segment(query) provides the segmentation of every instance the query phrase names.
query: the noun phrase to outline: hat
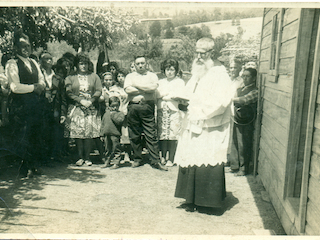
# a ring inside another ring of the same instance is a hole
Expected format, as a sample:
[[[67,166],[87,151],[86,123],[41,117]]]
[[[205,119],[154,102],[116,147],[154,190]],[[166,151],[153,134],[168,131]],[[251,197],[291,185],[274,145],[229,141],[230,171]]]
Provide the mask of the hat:
[[[196,52],[205,53],[213,49],[214,47],[214,40],[210,38],[202,38],[198,40],[196,44]]]

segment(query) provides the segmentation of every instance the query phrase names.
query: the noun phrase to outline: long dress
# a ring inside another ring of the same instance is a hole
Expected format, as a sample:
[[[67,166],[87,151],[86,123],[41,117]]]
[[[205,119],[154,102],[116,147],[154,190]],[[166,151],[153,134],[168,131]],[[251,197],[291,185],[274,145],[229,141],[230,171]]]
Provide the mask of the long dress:
[[[188,111],[182,123],[182,131],[179,138],[175,161],[179,166],[179,171],[175,193],[175,197],[184,198],[187,203],[192,203],[199,206],[210,207],[222,207],[222,202],[226,195],[224,169],[228,145],[228,128],[230,121],[230,108],[232,96],[232,92],[230,91],[231,81],[224,67],[220,65],[216,65],[209,69],[205,75],[200,78],[192,77],[189,81],[186,87],[188,94],[189,102]]]
[[[177,140],[181,130],[181,123],[183,115],[183,112],[179,110],[178,105],[178,101],[174,100],[174,96],[179,95],[177,92],[183,89],[185,85],[184,81],[180,78],[177,77],[170,81],[167,78],[159,80],[159,86],[157,90],[158,101],[157,108],[157,116],[158,132],[159,140]]]

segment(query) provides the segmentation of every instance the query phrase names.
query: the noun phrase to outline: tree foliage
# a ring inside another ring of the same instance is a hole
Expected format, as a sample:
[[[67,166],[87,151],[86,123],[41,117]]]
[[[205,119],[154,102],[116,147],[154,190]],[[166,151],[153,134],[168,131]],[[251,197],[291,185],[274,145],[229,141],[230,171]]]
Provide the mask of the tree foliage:
[[[203,24],[199,27],[195,26],[191,28],[192,27],[183,26],[178,28],[178,33],[188,37],[197,41],[198,40],[201,38],[206,37],[212,38],[211,32],[209,27]]]
[[[187,66],[188,69],[190,69],[194,58],[194,54],[196,41],[193,39],[191,39],[187,36],[182,36],[181,39],[182,40],[181,44],[173,45],[168,52],[166,57],[175,59],[180,62],[185,62]]]
[[[149,32],[152,37],[160,37],[161,35],[161,25],[159,21],[155,21],[151,24]]]
[[[165,38],[169,39],[174,37],[174,26],[171,20],[167,20],[166,23],[165,27],[164,28],[165,34]]]
[[[0,9],[0,43],[7,43],[1,44],[0,49],[3,52],[9,51],[12,47],[12,36],[14,31],[21,29],[28,35],[34,48],[42,47],[47,48],[46,44],[50,41],[56,40],[60,41],[64,40],[71,45],[77,50],[81,47],[84,50],[88,51],[97,47],[105,44],[107,48],[111,49],[113,43],[119,40],[124,32],[127,32],[135,20],[128,14],[116,11],[112,8],[80,7],[4,7]]]
[[[221,50],[225,58],[231,59],[232,58],[236,58],[243,64],[244,64],[249,61],[252,61],[257,62],[258,58],[259,58],[260,40],[260,35],[258,35],[249,39],[243,39],[242,36],[244,32],[244,29],[240,28],[238,28],[238,34],[234,36],[231,40],[227,42],[225,47]]]
[[[201,10],[185,12],[182,8],[178,14],[173,17],[172,21],[175,27],[186,25],[199,23],[203,22],[214,21],[226,20],[235,19],[240,18],[238,19],[257,17],[261,17],[263,13],[263,9],[252,8],[244,9],[239,10],[234,8],[216,8],[212,9],[208,9],[200,11]],[[157,17],[156,15],[151,17]]]

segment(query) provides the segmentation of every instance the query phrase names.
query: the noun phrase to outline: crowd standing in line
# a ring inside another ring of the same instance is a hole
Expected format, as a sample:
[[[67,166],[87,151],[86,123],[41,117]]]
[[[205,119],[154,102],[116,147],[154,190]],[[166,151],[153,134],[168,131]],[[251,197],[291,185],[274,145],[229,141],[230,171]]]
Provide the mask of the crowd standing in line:
[[[241,63],[235,58],[230,60],[229,76],[226,69],[216,58],[213,39],[203,38],[197,41],[191,79],[186,83],[180,78],[181,72],[178,61],[170,58],[161,63],[161,70],[165,77],[159,80],[144,55],[136,56],[127,70],[118,66],[117,62],[106,61],[104,52],[100,53],[95,74],[92,61],[83,53],[74,54],[67,52],[54,64],[52,54],[44,50],[39,57],[39,63],[31,57],[31,45],[27,35],[17,32],[14,37],[15,56],[3,55],[1,63],[5,68],[5,73],[0,74],[1,92],[1,125],[8,125],[14,138],[13,147],[15,154],[23,159],[21,172],[29,178],[36,174],[40,174],[39,168],[41,164],[48,164],[69,154],[70,141],[74,140],[77,151],[76,166],[92,166],[90,155],[95,145],[99,152],[103,168],[120,169],[122,156],[135,168],[144,164],[143,150],[145,146],[152,167],[164,171],[168,171],[168,167],[179,166],[175,197],[186,199],[180,207],[188,211],[206,211],[222,207],[222,202],[226,196],[225,177],[225,162],[237,176],[243,176],[249,173],[258,92],[255,83],[257,73],[255,63],[250,61],[241,71]]]

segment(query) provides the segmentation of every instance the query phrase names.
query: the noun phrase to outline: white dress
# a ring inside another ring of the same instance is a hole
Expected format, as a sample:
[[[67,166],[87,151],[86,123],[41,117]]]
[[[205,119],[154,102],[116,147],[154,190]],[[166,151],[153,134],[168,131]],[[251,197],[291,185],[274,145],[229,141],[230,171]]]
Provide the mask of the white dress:
[[[174,97],[178,95],[177,91],[182,91],[185,86],[184,82],[181,78],[177,77],[170,81],[167,78],[159,80],[159,86],[157,90],[157,95],[158,99],[157,106],[157,118],[158,132],[159,140],[177,140],[179,134],[181,130],[181,124],[183,112],[179,110],[178,105],[178,101],[174,100]]]

